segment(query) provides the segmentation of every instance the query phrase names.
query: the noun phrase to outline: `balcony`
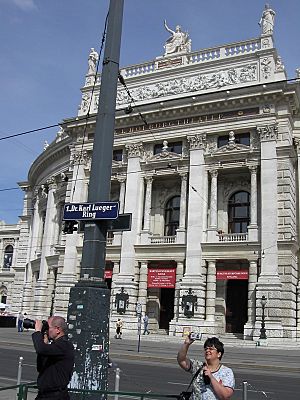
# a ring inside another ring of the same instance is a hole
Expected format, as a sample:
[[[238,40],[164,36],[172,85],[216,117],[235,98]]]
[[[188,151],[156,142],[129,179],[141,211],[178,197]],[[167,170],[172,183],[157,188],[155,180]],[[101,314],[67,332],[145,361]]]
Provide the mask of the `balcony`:
[[[219,242],[243,242],[248,240],[248,233],[231,233],[227,234],[223,233],[218,233],[217,235],[219,239]]]
[[[176,236],[154,236],[150,237],[150,243],[153,244],[166,244],[175,243],[176,241]]]

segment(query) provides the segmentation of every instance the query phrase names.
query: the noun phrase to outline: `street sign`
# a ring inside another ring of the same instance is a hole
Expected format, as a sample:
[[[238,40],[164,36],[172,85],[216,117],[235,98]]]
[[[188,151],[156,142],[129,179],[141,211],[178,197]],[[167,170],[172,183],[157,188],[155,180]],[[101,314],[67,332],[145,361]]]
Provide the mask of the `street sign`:
[[[131,226],[132,214],[130,213],[126,213],[128,214],[119,214],[118,218],[114,219],[107,222],[107,230],[110,231],[116,232],[119,231],[127,231],[131,230]]]
[[[110,219],[108,220],[115,219],[118,217],[119,206],[119,202],[99,202],[95,203],[66,203],[64,207],[64,213],[63,220],[75,220],[79,221],[84,220],[89,221],[93,220]]]

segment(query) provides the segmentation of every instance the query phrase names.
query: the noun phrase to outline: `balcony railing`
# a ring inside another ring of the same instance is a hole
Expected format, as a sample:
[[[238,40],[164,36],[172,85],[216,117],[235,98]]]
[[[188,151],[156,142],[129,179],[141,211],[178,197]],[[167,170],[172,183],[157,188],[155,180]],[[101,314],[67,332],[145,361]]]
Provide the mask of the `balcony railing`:
[[[176,239],[176,236],[159,236],[157,237],[151,237],[151,244],[164,244],[175,243]]]
[[[219,238],[219,242],[236,242],[247,241],[248,239],[248,233],[231,233],[227,234],[222,233],[218,234]]]

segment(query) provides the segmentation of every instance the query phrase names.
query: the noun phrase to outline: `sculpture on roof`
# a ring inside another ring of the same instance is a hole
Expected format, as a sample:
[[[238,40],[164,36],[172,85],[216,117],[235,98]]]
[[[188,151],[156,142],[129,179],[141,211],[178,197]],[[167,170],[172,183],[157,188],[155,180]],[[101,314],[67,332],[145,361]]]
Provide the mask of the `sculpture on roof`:
[[[94,48],[91,48],[91,49],[88,60],[88,70],[87,74],[90,75],[95,74],[96,72],[97,62],[99,57],[97,52],[96,52]]]
[[[262,34],[272,34],[273,32],[274,26],[275,12],[270,8],[269,4],[266,4],[260,20],[259,23],[262,29]]]
[[[182,32],[181,27],[182,26],[177,25],[174,31],[167,26],[166,19],[164,22],[165,29],[172,34],[172,36],[168,38],[164,46],[165,50],[165,55],[182,52],[190,52],[191,50],[191,40],[187,32]]]

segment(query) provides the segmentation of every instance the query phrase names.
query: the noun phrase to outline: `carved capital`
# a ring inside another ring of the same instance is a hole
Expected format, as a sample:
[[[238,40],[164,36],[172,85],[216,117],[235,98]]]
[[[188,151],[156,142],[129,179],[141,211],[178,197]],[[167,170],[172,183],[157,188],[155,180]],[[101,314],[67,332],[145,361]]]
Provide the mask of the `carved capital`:
[[[263,141],[272,141],[277,140],[278,132],[278,128],[276,124],[272,125],[268,125],[259,127],[257,127],[257,131],[260,137],[260,140]]]
[[[53,176],[47,180],[46,183],[48,187],[48,190],[55,190],[57,187],[57,181],[55,177]]]
[[[250,169],[251,174],[257,174],[257,165],[248,165],[249,171]]]
[[[204,151],[206,144],[206,133],[202,133],[204,134],[200,134],[192,136],[188,136],[187,139],[189,143],[190,150],[203,149]]]
[[[83,151],[73,151],[70,162],[72,166],[81,164],[83,165],[87,165],[90,160],[90,156],[88,152],[85,150]]]
[[[218,170],[216,169],[211,169],[209,172],[212,178],[217,178],[218,174]]]
[[[132,143],[134,144],[127,145],[125,146],[128,153],[128,158],[140,157],[143,155],[144,151],[142,143]]]
[[[153,176],[151,175],[147,175],[144,177],[146,184],[152,184],[153,180]]]

